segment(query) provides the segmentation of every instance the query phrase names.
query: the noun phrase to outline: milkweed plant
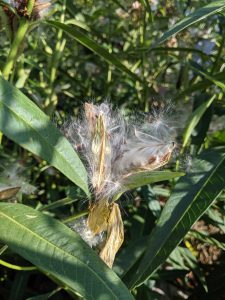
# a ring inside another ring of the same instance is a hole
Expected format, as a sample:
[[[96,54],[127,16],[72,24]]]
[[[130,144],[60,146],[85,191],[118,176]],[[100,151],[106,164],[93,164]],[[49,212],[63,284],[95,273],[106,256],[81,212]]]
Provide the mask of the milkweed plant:
[[[224,1],[110,1],[106,3],[101,0],[93,1],[1,0],[0,5],[0,252],[0,299],[79,299],[190,299],[222,299],[224,292],[224,239],[225,159],[224,44]]]

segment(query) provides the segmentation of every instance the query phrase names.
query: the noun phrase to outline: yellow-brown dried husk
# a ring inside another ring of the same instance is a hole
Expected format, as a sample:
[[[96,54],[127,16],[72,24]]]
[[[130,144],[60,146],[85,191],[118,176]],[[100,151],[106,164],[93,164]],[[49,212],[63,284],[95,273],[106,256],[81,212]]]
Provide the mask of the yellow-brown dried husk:
[[[106,231],[108,226],[108,222],[110,214],[110,206],[107,200],[106,199],[102,199],[101,201],[100,199],[97,203],[91,204],[91,205],[89,209],[89,213],[87,222],[88,226],[93,233],[94,235],[98,234],[103,231]]]
[[[114,203],[111,205],[111,209],[109,219],[108,218],[107,236],[105,244],[101,251],[99,255],[104,262],[111,268],[112,268],[116,253],[117,253],[123,242],[124,238],[124,230],[123,223],[120,210],[118,204]]]

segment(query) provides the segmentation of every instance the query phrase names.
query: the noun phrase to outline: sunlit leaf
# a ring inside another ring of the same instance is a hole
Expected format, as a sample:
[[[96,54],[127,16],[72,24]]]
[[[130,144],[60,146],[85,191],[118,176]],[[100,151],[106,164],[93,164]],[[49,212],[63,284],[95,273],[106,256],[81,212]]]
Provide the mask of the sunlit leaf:
[[[78,156],[68,141],[50,121],[50,119],[30,100],[20,91],[15,88],[1,77],[0,78],[0,129],[6,136],[14,141],[24,148],[41,157],[59,170],[72,181],[83,189],[88,195],[87,176],[86,171]]]
[[[163,210],[159,220],[149,237],[147,243],[147,248],[143,258],[133,274],[126,274],[125,281],[130,288],[140,285],[142,283],[153,274],[156,270],[166,259],[172,251],[184,237],[193,224],[194,224],[220,194],[225,187],[225,179],[224,175],[225,161],[225,148],[219,148],[207,151],[198,158],[193,161],[192,169],[190,173],[178,180],[174,190],[172,193]]]
[[[80,237],[80,236],[58,221],[40,212],[22,204],[16,204],[0,203],[0,241],[7,244],[12,250],[20,255],[42,270],[53,276],[65,286],[72,290],[77,292],[86,299],[100,299],[105,300],[118,299],[133,299],[129,291],[115,273],[106,266],[97,255]]]
[[[135,173],[125,177],[121,183],[121,189],[120,189],[118,194],[115,195],[113,200],[116,201],[121,195],[127,191],[143,186],[149,184],[162,181],[174,179],[173,178],[184,176],[184,173],[182,172],[161,171],[143,171],[141,172]]]
[[[225,9],[225,0],[220,0],[222,1],[213,1],[207,5],[198,9],[184,18],[167,31],[164,33],[162,37],[158,39],[154,46],[155,46],[163,42],[171,37],[176,34],[190,26],[209,17],[210,16],[220,12],[224,9]]]
[[[106,61],[114,66],[121,71],[126,73],[127,74],[134,80],[142,81],[136,74],[132,72],[123,64],[120,61],[116,56],[110,53],[104,48],[101,46],[88,36],[80,31],[74,26],[69,26],[65,24],[55,21],[48,21],[47,23],[52,26],[62,30],[84,46],[86,47],[101,57]]]

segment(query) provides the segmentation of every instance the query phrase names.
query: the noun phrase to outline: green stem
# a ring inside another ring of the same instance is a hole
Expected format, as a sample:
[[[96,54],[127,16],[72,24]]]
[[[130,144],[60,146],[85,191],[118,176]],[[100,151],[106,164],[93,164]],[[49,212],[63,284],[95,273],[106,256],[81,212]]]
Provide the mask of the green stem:
[[[64,48],[66,43],[66,39],[63,39],[63,31],[59,30],[57,35],[57,39],[55,49],[53,52],[53,54],[50,67],[51,67],[50,72],[50,79],[48,91],[48,96],[45,105],[45,111],[49,116],[53,113],[58,101],[57,96],[55,93],[55,81],[57,77],[57,71]],[[61,23],[64,23],[65,17],[66,4],[66,0],[64,0],[63,4],[61,17],[60,20]]]
[[[37,270],[37,267],[34,266],[26,267],[15,265],[12,264],[4,261],[0,259],[0,264],[8,268],[20,271],[28,271]]]
[[[7,80],[8,80],[9,76],[16,61],[19,49],[20,46],[27,32],[29,25],[29,21],[25,19],[22,19],[19,26],[9,52],[5,65],[4,65],[2,73],[4,78]]]
[[[12,31],[10,26],[8,17],[4,11],[2,6],[1,8],[0,6],[0,17],[3,25],[6,31],[6,33],[8,37],[10,40],[11,42],[12,36]]]
[[[78,219],[88,214],[88,210],[84,210],[86,211],[83,211],[74,215],[71,216],[62,220],[62,223],[65,223],[63,224],[73,222]]]
[[[149,111],[148,94],[146,80],[146,55],[143,51],[141,59],[142,63],[142,78],[144,79],[143,82],[142,92],[142,96],[144,107],[144,111],[147,112]],[[140,41],[141,47],[143,47],[145,46],[146,34],[146,11],[144,11],[143,15],[143,19],[142,21],[143,23],[140,29],[141,31],[140,37]]]
[[[30,18],[31,15],[34,7],[35,1],[36,0],[29,0],[27,4],[27,13]]]

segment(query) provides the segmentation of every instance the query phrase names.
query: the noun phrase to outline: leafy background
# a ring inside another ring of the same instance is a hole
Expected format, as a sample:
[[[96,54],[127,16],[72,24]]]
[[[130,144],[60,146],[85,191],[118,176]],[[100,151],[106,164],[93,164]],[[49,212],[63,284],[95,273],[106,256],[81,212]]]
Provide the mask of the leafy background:
[[[225,118],[224,83],[225,1],[106,1],[98,1],[54,1],[47,17],[34,23],[18,50],[18,58],[7,81],[0,78],[0,128],[3,134],[0,147],[0,255],[0,294],[2,299],[101,299],[225,299],[224,273],[225,223],[224,215],[225,185]],[[82,115],[83,102],[93,100],[98,103],[107,99],[115,106],[121,108],[125,115],[135,114],[137,119],[155,107],[172,105],[174,110],[165,114],[177,131],[177,145],[176,154],[166,170],[149,174],[129,183],[135,189],[122,196],[118,201],[122,211],[125,228],[125,241],[116,258],[113,271],[109,270],[91,249],[67,226],[86,213],[89,196],[86,171],[72,147],[57,128],[71,116]],[[1,32],[0,67],[3,74],[10,43],[3,25]]]

